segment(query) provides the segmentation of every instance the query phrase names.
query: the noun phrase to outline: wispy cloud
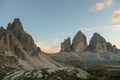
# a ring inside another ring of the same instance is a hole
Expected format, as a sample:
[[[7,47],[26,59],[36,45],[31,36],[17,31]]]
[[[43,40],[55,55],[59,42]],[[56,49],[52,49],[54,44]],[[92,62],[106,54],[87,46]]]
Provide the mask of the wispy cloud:
[[[120,10],[116,10],[113,14],[113,19],[112,17],[113,21],[117,21],[120,20]]]
[[[61,47],[59,46],[50,47],[46,46],[41,43],[36,45],[39,46],[43,52],[48,53],[56,53],[60,51]]]
[[[103,9],[104,9],[104,4],[101,2],[96,3],[93,7],[92,5],[91,9],[93,11],[99,11]]]
[[[63,32],[61,33],[57,33],[53,35],[57,37],[63,36],[66,34]]]
[[[116,27],[120,27],[120,22],[118,23],[114,23],[113,26]]]
[[[95,30],[97,28],[95,27],[90,28],[88,27],[80,27],[82,28],[77,28],[83,31],[88,31]]]
[[[91,7],[91,11],[100,11],[104,9],[104,8],[108,8],[109,7],[113,4],[113,0],[106,0],[103,2],[98,2]]]
[[[109,7],[112,5],[113,5],[113,0],[105,0],[106,6]]]
[[[79,30],[86,31],[101,30],[106,30],[119,31],[120,29],[120,23],[117,23],[110,26],[100,27],[80,27]]]

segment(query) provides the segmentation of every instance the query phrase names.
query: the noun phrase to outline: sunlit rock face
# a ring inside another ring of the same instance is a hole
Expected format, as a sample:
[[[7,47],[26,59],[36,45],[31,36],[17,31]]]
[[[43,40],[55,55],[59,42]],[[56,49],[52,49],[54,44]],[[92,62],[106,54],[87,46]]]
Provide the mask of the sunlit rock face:
[[[74,52],[78,52],[76,53],[82,52],[86,50],[87,50],[87,45],[86,36],[80,31],[78,31],[73,40],[72,45],[72,51]]]
[[[90,41],[89,46],[89,50],[95,52],[103,52],[107,50],[106,45],[106,41],[100,34],[96,33],[95,33],[94,34]]]
[[[61,43],[61,51],[63,51],[70,52],[71,50],[71,40],[69,36],[68,38],[64,40],[65,41]]]

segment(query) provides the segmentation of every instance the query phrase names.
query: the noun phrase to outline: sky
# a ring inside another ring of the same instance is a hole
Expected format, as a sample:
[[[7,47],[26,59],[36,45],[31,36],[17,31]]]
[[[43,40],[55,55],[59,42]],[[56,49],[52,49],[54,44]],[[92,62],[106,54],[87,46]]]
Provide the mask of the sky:
[[[72,40],[76,33],[80,30],[85,34],[87,38],[87,40],[88,44],[91,37],[92,37],[93,33],[97,32],[101,34],[106,40],[106,41],[110,42],[120,48],[120,35],[119,37],[120,31],[120,0],[0,0],[0,26],[2,26],[5,28],[6,28],[8,23],[11,22],[13,22],[14,18],[20,18],[20,19],[25,30],[28,33],[32,36],[36,44],[41,47],[41,49],[45,52],[54,52],[59,51],[61,42],[63,42],[65,38],[66,38],[70,36]]]

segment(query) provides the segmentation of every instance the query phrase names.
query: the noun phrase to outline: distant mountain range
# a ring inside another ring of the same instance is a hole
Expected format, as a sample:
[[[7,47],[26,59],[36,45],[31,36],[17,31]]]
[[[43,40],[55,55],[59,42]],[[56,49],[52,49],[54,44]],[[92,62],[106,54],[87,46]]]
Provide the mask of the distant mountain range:
[[[10,22],[5,30],[1,25],[0,32],[0,69],[12,68],[20,70],[31,70],[35,69],[52,68],[70,67],[79,68],[83,67],[86,68],[96,66],[114,66],[112,65],[120,66],[120,50],[117,49],[115,45],[113,45],[109,42],[104,39],[99,33],[94,33],[94,34],[90,41],[89,46],[86,39],[86,36],[80,31],[78,31],[71,43],[71,41],[70,37],[69,37],[62,42],[61,45],[61,50],[59,53],[55,54],[47,54],[42,51],[39,47],[37,47],[33,39],[32,40],[32,36],[25,32],[25,31],[21,22],[19,18],[15,18],[12,24]],[[63,68],[62,70],[64,70]],[[87,74],[86,72],[85,74]]]

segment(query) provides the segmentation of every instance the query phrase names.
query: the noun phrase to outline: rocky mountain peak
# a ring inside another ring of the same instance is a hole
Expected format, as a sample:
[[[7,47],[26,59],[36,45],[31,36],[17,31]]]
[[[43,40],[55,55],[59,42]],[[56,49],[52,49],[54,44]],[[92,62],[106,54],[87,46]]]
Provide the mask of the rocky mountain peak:
[[[71,40],[69,36],[68,38],[64,40],[65,41],[61,43],[61,51],[65,51],[70,52],[71,50]]]
[[[12,24],[10,23],[9,22],[8,26],[6,30],[6,32],[3,36],[2,32],[5,30],[2,28],[0,28],[0,36],[2,36],[1,41],[4,42],[6,49],[7,50],[13,51],[14,52],[18,54],[19,55],[23,54],[22,53],[26,52],[33,55],[36,54],[40,53],[39,52],[37,47],[35,43],[34,42],[34,41],[31,36],[32,35],[30,35],[24,31],[22,24],[19,18],[15,18]],[[24,52],[23,51],[22,49],[24,49]],[[19,47],[20,46],[22,47]]]
[[[75,52],[82,52],[86,50],[87,49],[87,45],[86,36],[80,31],[78,31],[73,40],[72,45],[72,50]]]
[[[15,32],[13,31],[18,32],[24,32],[24,30],[21,22],[19,18],[15,18],[12,24],[10,23],[8,24],[7,31],[12,31]]]
[[[94,34],[90,41],[89,46],[89,50],[96,52],[103,52],[107,50],[106,47],[106,40],[103,38],[105,37],[103,37],[98,33],[94,33]]]
[[[15,18],[12,24],[14,25],[12,26],[23,29],[22,23],[21,22],[19,18]]]

